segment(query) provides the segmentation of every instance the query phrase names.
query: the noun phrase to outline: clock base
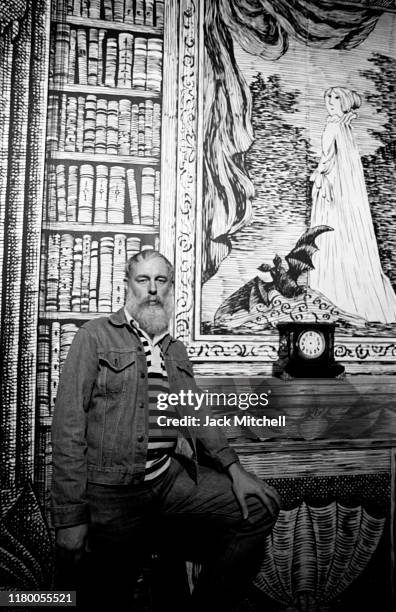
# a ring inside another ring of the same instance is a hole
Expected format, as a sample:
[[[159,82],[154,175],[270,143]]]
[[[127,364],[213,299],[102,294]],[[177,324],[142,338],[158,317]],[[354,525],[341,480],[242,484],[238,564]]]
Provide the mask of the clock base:
[[[288,364],[284,367],[284,372],[292,378],[333,378],[338,377],[344,373],[345,369],[341,364],[335,362],[331,363],[319,364],[312,365],[304,364],[290,360]]]

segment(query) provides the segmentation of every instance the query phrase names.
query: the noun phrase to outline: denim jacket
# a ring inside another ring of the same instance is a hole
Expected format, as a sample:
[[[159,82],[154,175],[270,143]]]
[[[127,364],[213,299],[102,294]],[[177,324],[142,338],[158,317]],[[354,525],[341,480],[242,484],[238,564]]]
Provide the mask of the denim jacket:
[[[144,479],[148,436],[148,399],[146,358],[140,341],[129,324],[122,309],[110,316],[91,320],[83,325],[76,334],[63,367],[54,412],[52,431],[53,463],[52,507],[55,528],[88,522],[89,518],[86,491],[87,482],[111,485],[126,485],[140,483]],[[197,479],[197,443],[221,472],[238,459],[221,430],[215,427],[195,428],[179,428],[186,447],[190,445],[190,466]],[[179,393],[181,389],[197,391],[192,366],[183,343],[167,336],[163,343],[164,360],[168,376],[170,393]],[[177,416],[198,416],[191,406],[176,407]],[[198,414],[202,417],[206,412],[203,406]]]

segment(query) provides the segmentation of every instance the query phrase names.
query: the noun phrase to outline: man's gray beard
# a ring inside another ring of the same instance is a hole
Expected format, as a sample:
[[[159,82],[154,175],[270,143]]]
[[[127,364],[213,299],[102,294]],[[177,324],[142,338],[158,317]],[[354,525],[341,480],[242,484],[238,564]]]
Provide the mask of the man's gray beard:
[[[131,316],[137,321],[140,327],[150,335],[154,336],[166,331],[173,312],[173,292],[170,290],[163,303],[151,304],[148,303],[138,304],[136,298],[132,292],[128,291],[126,302],[126,307]]]

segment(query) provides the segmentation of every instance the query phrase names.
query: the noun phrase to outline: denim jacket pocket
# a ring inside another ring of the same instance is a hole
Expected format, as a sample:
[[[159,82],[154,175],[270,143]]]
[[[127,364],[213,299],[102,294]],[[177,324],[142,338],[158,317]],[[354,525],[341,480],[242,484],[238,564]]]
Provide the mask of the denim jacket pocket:
[[[136,351],[126,350],[110,350],[99,353],[99,374],[98,378],[99,384],[107,393],[119,393],[124,389],[126,381],[136,360]]]

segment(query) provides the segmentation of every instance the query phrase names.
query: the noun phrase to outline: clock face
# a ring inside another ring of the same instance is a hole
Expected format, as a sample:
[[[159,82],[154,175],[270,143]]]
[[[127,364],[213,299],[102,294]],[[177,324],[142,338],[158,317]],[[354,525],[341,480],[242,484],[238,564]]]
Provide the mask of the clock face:
[[[318,358],[322,355],[325,350],[326,346],[325,338],[322,332],[314,330],[308,330],[302,332],[299,336],[297,340],[297,346],[302,356],[308,359],[314,359]]]

